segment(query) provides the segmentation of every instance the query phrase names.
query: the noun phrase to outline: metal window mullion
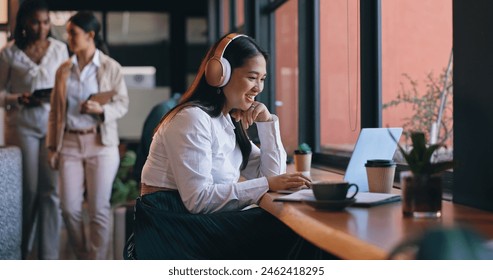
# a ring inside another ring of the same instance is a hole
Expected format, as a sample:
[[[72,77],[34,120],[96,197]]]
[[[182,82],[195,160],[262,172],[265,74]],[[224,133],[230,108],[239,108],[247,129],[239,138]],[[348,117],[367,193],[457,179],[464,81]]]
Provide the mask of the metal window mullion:
[[[381,127],[382,123],[382,71],[381,60],[382,56],[381,51],[381,0],[360,0],[360,69],[361,123],[361,128]]]
[[[299,142],[305,142],[312,146],[316,152],[320,152],[320,109],[319,105],[320,97],[320,62],[319,13],[319,0],[299,0],[298,7],[299,24],[298,28],[299,60],[298,66],[299,84],[298,94],[299,104]]]
[[[216,41],[219,36],[220,32],[219,27],[219,0],[209,0],[208,3],[208,44],[211,45]]]
[[[230,15],[229,20],[230,18],[230,32],[235,32],[233,31],[237,29],[236,10],[236,0],[230,0],[230,4],[229,5],[230,9],[229,11]]]

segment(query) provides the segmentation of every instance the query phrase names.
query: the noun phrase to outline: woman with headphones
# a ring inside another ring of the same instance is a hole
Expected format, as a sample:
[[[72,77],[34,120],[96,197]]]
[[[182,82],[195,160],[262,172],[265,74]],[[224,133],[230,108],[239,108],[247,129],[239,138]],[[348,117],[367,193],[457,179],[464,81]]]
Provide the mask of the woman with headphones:
[[[266,192],[298,187],[309,183],[310,179],[300,173],[286,174],[286,154],[280,138],[279,121],[256,97],[262,92],[266,75],[267,55],[252,38],[241,34],[229,34],[217,42],[204,57],[195,80],[182,97],[179,104],[165,115],[156,129],[147,159],[142,172],[141,196],[137,200],[135,213],[134,234],[128,241],[124,258],[129,259],[282,259],[290,257],[289,253],[298,237],[287,227],[261,208],[255,206]],[[259,148],[249,140],[245,129],[256,123],[261,144]]]

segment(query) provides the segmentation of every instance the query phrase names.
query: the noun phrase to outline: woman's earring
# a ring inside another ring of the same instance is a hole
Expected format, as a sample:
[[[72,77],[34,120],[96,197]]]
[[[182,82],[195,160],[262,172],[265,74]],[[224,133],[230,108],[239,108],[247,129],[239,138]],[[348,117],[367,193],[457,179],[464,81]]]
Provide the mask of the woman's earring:
[[[26,37],[26,31],[24,28],[22,31],[22,36],[25,37]]]
[[[217,89],[217,93],[218,95],[221,94],[221,88],[218,87]]]

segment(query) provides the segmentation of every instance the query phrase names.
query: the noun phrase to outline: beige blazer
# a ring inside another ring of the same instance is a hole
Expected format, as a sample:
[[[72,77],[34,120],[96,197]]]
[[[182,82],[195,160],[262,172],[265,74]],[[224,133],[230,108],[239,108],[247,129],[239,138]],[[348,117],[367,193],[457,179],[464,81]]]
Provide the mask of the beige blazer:
[[[101,65],[97,72],[97,78],[100,92],[106,91],[115,90],[117,94],[113,96],[111,101],[103,105],[104,117],[100,119],[99,127],[101,134],[102,143],[107,146],[118,146],[119,140],[117,125],[117,120],[122,117],[127,113],[129,100],[126,85],[123,79],[120,64],[113,59],[101,52],[100,57]],[[66,94],[66,82],[69,76],[71,68],[73,65],[70,59],[62,64],[57,70],[55,84],[51,97],[51,109],[49,115],[46,145],[51,151],[61,151],[63,137],[66,123],[66,109],[67,105]]]

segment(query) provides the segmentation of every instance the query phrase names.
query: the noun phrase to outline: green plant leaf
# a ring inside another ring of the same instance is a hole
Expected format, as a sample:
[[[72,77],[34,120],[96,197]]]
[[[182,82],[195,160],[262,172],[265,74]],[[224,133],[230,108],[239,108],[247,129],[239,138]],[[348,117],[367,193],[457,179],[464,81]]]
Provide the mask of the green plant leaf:
[[[430,165],[429,170],[429,174],[436,174],[452,168],[454,167],[454,162],[452,161],[445,161],[443,162],[439,162],[431,164]]]
[[[437,149],[443,146],[442,144],[432,144],[434,145],[430,145],[425,151],[423,157],[423,161],[430,162],[431,164],[431,160],[432,156]]]
[[[413,174],[430,175],[436,174],[451,168],[455,165],[453,161],[447,161],[435,163],[431,162],[433,153],[440,147],[445,146],[441,143],[428,146],[427,147],[425,135],[423,132],[412,132],[411,135],[412,144],[413,146],[410,152],[408,154],[401,146],[389,130],[390,135],[396,142],[399,149],[407,163],[410,169]]]
[[[311,147],[306,143],[301,143],[298,147],[299,150],[305,152],[311,152]]]
[[[413,153],[416,158],[416,161],[422,161],[426,160],[422,157],[424,157],[426,150],[426,143],[425,136],[423,132],[411,132],[411,137],[413,148],[411,153]]]

